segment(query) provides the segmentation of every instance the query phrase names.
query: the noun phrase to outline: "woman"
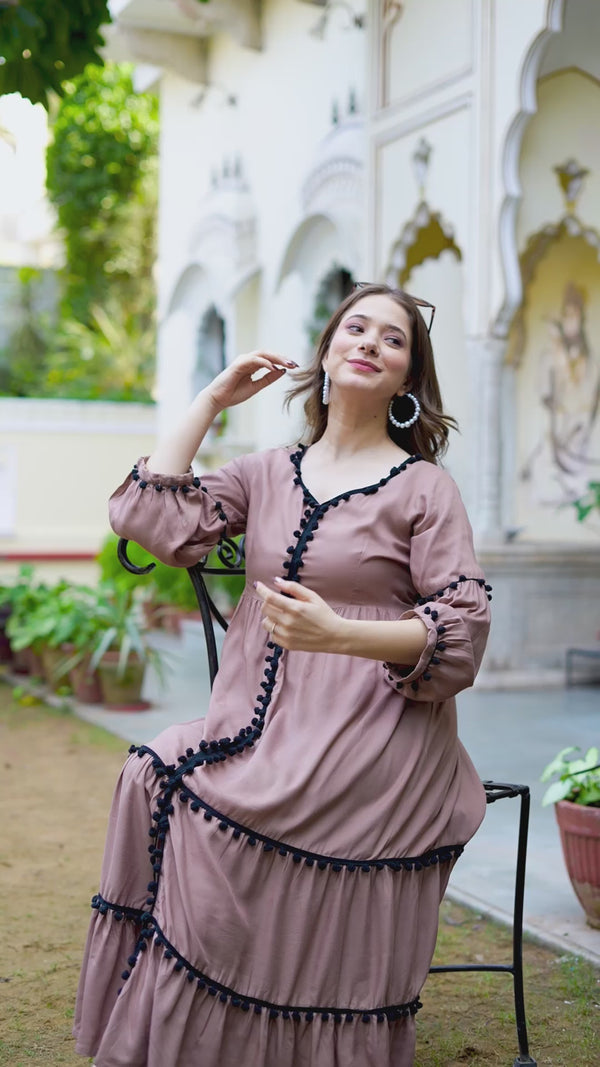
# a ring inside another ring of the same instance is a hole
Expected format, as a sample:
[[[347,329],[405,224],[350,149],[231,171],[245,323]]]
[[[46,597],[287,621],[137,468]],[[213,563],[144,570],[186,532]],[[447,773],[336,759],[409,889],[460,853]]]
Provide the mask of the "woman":
[[[188,567],[224,535],[246,534],[247,585],[228,632],[206,720],[171,727],[148,746],[134,748],[118,784],[79,991],[75,1029],[78,1052],[94,1056],[97,1067],[392,1067],[409,1067],[414,1057],[414,1018],[435,945],[439,904],[454,862],[482,819],[486,802],[479,778],[457,738],[454,694],[473,683],[488,631],[488,592],[473,553],[471,532],[456,486],[435,461],[445,446],[450,419],[443,415],[428,332],[413,298],[381,285],[368,285],[346,298],[325,330],[312,368],[304,372],[294,392],[308,391],[309,445],[245,456],[198,480],[188,467],[215,415],[267,387],[295,364],[261,351],[240,357],[197,397],[179,430],[131,473],[111,499],[111,523],[118,534],[136,541],[167,563]]]

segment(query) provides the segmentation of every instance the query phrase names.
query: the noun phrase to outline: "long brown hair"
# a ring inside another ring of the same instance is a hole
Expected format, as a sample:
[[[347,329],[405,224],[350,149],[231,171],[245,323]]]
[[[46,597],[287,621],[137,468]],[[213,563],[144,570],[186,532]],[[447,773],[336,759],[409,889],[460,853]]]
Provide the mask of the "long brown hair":
[[[387,428],[390,438],[400,447],[410,454],[420,453],[424,459],[434,463],[444,454],[448,446],[449,428],[459,429],[456,420],[444,413],[430,338],[424,319],[412,297],[403,291],[383,284],[371,284],[356,289],[342,301],[320,336],[312,362],[307,368],[294,374],[297,384],[287,393],[285,404],[287,408],[295,397],[308,393],[304,406],[307,429],[307,444],[313,444],[321,438],[327,425],[328,409],[321,401],[324,375],[322,364],[338,326],[350,308],[366,296],[385,295],[394,300],[408,315],[412,330],[411,361],[409,376],[410,389],[418,398],[421,408],[419,420],[407,429],[397,429],[388,420]],[[406,401],[406,419],[403,419],[402,399],[397,402],[401,422],[412,416],[413,406],[410,400]]]

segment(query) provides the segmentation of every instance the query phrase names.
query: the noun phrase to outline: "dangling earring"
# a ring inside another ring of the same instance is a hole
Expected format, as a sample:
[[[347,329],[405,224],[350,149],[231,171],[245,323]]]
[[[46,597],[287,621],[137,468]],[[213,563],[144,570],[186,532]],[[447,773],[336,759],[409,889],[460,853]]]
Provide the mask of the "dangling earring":
[[[323,405],[328,406],[330,399],[330,378],[327,372],[325,372],[324,377],[322,391],[322,401]]]
[[[388,419],[396,429],[406,429],[415,424],[419,417],[421,410],[420,404],[418,400],[413,394],[408,392],[409,393],[403,394],[414,403],[414,413],[408,421],[401,422],[395,418],[392,412],[394,397],[390,400],[388,410]]]

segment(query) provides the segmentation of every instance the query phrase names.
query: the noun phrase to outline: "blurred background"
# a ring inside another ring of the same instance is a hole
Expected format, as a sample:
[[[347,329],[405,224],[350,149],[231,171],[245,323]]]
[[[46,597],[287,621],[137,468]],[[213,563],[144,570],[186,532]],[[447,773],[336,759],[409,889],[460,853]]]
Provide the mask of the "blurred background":
[[[106,498],[206,383],[238,353],[263,346],[304,364],[326,319],[356,281],[385,281],[437,305],[432,337],[446,408],[461,424],[445,460],[469,508],[480,559],[494,590],[494,623],[481,683],[501,686],[563,683],[567,647],[600,650],[600,5],[584,0],[327,0],[88,0],[84,3],[0,0],[0,581],[12,582],[20,564],[31,563],[45,580],[96,581],[98,550],[108,531]],[[302,430],[301,410],[283,413],[284,381],[217,421],[198,458],[199,471],[246,451],[295,442]]]

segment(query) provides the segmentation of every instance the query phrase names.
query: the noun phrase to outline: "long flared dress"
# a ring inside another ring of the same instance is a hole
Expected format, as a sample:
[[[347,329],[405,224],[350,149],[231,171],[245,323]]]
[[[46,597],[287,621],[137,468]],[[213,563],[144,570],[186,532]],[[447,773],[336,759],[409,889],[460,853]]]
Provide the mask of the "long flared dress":
[[[379,482],[319,503],[303,482],[301,445],[295,452],[282,448],[239,458],[203,478],[152,474],[141,460],[110,501],[112,527],[168,564],[188,567],[224,535],[246,534],[247,583],[226,637],[222,660],[206,718],[168,728],[150,744],[132,748],[115,791],[99,892],[95,897],[76,1009],[77,1052],[95,1057],[96,1067],[411,1067],[414,1055],[414,1018],[435,945],[439,906],[452,866],[484,816],[485,798],[481,782],[457,735],[454,695],[472,683],[482,655],[489,625],[489,591],[474,555],[471,531],[457,488],[448,473],[414,455]],[[299,581],[322,596],[342,617],[365,620],[423,619],[428,642],[415,668],[340,654],[284,651],[261,626],[261,601],[251,583],[277,575]]]

